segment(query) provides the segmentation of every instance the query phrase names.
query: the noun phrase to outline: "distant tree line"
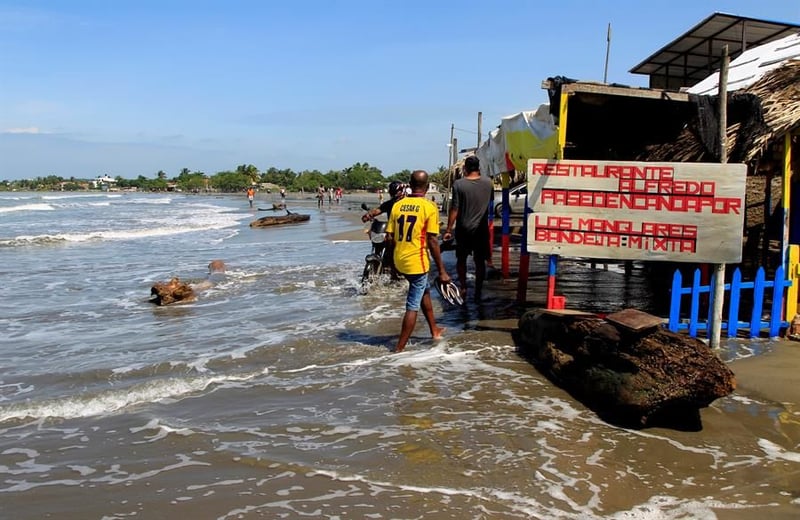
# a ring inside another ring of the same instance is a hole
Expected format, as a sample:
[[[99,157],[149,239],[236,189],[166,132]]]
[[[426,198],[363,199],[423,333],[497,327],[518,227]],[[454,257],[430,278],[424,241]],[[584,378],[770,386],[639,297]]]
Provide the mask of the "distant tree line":
[[[271,167],[264,171],[251,164],[238,165],[233,171],[221,171],[209,176],[201,171],[191,171],[187,168],[181,169],[177,176],[170,178],[166,172],[158,171],[153,178],[140,175],[134,179],[126,179],[120,176],[115,177],[117,188],[128,189],[134,188],[140,191],[160,191],[177,190],[196,193],[209,191],[224,192],[235,192],[242,191],[254,184],[270,183],[284,188],[289,191],[314,191],[321,185],[327,187],[340,187],[346,190],[375,190],[386,187],[388,183],[394,180],[408,182],[411,171],[406,169],[385,177],[379,168],[360,162],[341,170],[330,170],[324,174],[317,170],[306,170],[299,172]],[[77,179],[73,177],[66,179],[56,175],[31,179],[6,181],[0,181],[0,190],[21,190],[25,191],[50,190],[74,191],[79,190],[92,189],[92,179]],[[447,167],[441,166],[435,171],[430,172],[432,182],[443,185],[447,179]]]

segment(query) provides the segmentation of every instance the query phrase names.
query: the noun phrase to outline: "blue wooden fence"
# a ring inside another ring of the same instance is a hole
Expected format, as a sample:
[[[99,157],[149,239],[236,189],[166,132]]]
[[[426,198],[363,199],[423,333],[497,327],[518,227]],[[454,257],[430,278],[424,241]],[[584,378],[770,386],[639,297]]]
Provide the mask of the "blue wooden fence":
[[[726,331],[728,337],[736,337],[740,329],[749,329],[749,337],[759,337],[761,330],[768,330],[770,337],[778,336],[781,328],[789,326],[789,322],[781,320],[784,298],[784,289],[792,285],[792,281],[785,279],[783,266],[777,269],[773,280],[767,281],[763,267],[759,267],[755,280],[751,282],[743,282],[740,269],[735,270],[730,283],[724,285],[725,295],[728,299],[727,321],[722,321],[721,330]],[[696,337],[698,330],[705,330],[706,336],[710,335],[709,325],[714,296],[711,289],[714,285],[714,276],[709,285],[700,285],[700,269],[694,271],[692,283],[689,287],[682,287],[682,276],[679,270],[674,271],[668,328],[674,332],[688,330],[690,336]],[[750,321],[740,321],[739,316],[742,291],[753,290],[753,304],[750,314]],[[764,306],[765,290],[772,288],[772,300],[768,321],[761,320]],[[690,295],[689,321],[681,320],[681,304],[683,295]],[[700,318],[700,294],[709,294],[708,315]]]

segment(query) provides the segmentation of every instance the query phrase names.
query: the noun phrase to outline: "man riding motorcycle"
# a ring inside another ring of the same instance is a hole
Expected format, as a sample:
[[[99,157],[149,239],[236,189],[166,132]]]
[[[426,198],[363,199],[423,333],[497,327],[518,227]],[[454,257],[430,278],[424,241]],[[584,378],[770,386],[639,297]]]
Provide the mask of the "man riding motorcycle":
[[[392,181],[389,185],[388,190],[390,198],[382,203],[379,207],[368,210],[362,217],[362,222],[367,222],[384,213],[388,216],[391,212],[392,208],[396,202],[404,198],[407,195],[408,185],[398,181]],[[383,255],[383,264],[390,269],[392,280],[400,279],[394,268],[393,253],[394,255],[394,245],[390,240],[386,245],[385,251]]]
[[[362,216],[362,222],[366,222],[384,213],[388,216],[391,212],[394,203],[403,198],[407,193],[407,185],[399,181],[392,181],[389,185],[388,191],[390,196],[390,198],[384,202],[378,207],[370,210]]]

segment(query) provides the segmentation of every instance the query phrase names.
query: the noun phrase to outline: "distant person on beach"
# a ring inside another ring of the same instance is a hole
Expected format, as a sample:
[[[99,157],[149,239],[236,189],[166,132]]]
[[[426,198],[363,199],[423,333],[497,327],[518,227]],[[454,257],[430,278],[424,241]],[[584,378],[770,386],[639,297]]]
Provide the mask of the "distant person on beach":
[[[320,185],[317,192],[318,206],[318,207],[322,207],[324,203],[324,199],[326,190],[325,189],[323,184],[320,184]]]
[[[337,204],[340,204],[341,202],[343,191],[341,187],[337,187],[335,193],[335,199]]]
[[[383,201],[383,189],[381,188],[380,187],[377,191],[379,204],[381,204]]]
[[[251,185],[247,190],[247,197],[249,202],[249,206],[252,208],[253,207],[255,191],[253,187]]]
[[[285,188],[281,187],[280,190],[281,202],[285,201],[286,196],[286,192]]]
[[[205,280],[192,284],[192,287],[197,290],[207,289],[213,286],[214,284],[224,280],[226,271],[226,266],[223,260],[215,259],[210,262],[208,266],[208,274]]]
[[[437,236],[439,232],[439,209],[425,197],[429,186],[428,174],[423,169],[412,172],[410,181],[411,193],[392,207],[387,228],[387,235],[394,244],[394,262],[397,269],[409,282],[404,314],[399,339],[393,352],[402,352],[415,327],[420,307],[434,340],[441,339],[445,329],[436,324],[430,293],[428,275],[431,255],[437,266],[440,280],[446,284],[450,279],[442,260]]]
[[[446,241],[456,238],[456,267],[462,299],[466,299],[467,258],[471,253],[475,266],[475,286],[474,301],[479,302],[482,295],[482,288],[486,273],[486,263],[490,256],[488,220],[489,203],[493,192],[493,185],[489,178],[481,176],[478,156],[469,156],[464,160],[463,176],[454,182],[452,190],[452,198],[448,216],[448,222],[443,238]]]

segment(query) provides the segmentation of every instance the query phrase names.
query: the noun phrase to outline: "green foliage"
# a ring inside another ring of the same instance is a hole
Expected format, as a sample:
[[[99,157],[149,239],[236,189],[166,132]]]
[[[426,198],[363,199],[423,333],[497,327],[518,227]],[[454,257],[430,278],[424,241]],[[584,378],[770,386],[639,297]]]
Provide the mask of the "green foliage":
[[[392,175],[387,179],[388,182],[399,181],[407,184],[410,180],[411,174],[411,170],[405,169]]]
[[[324,184],[325,179],[322,173],[317,170],[306,170],[299,173],[293,183],[291,189],[294,191],[306,191],[315,192],[317,188],[320,184]]]
[[[246,190],[252,183],[252,178],[246,173],[242,171],[230,172],[232,171],[223,171],[211,176],[210,183],[214,189],[225,192],[234,192]]]
[[[275,184],[284,187],[292,187],[297,177],[297,175],[290,169],[286,169],[280,170],[274,167],[271,167],[261,174],[260,182]]]
[[[391,180],[409,181],[411,171],[407,169],[398,172],[386,179],[380,169],[369,164],[358,162],[342,170],[330,170],[324,174],[318,170],[305,170],[297,173],[290,169],[269,168],[262,173],[257,167],[251,164],[239,164],[234,171],[220,171],[210,176],[200,171],[191,171],[187,168],[182,168],[176,177],[170,178],[165,171],[159,170],[152,179],[139,174],[135,179],[127,179],[121,176],[115,177],[117,187],[121,189],[136,189],[140,191],[166,191],[173,186],[184,192],[203,192],[209,190],[225,192],[242,192],[251,184],[271,183],[285,188],[290,191],[298,191],[315,192],[321,184],[327,187],[341,187],[346,190],[366,190],[373,191],[379,188],[386,188]],[[45,190],[54,191],[67,190],[93,189],[91,180],[71,178],[67,181],[56,174],[28,180],[0,181],[0,190],[24,190],[28,191]],[[431,181],[444,185],[440,178],[446,178],[447,169],[440,165],[439,170],[431,175]]]
[[[343,184],[346,189],[362,189],[373,190],[379,188],[385,187],[386,181],[382,174],[381,170],[366,163],[355,163],[354,165],[346,169],[342,172],[345,178]]]
[[[246,165],[239,165],[236,169],[236,173],[246,176],[249,180],[249,184],[257,184],[260,180],[261,175],[257,167],[251,164]]]
[[[441,191],[449,191],[450,187],[450,179],[448,173],[448,169],[446,166],[440,165],[436,171],[430,173],[429,177],[429,181],[438,185]]]

